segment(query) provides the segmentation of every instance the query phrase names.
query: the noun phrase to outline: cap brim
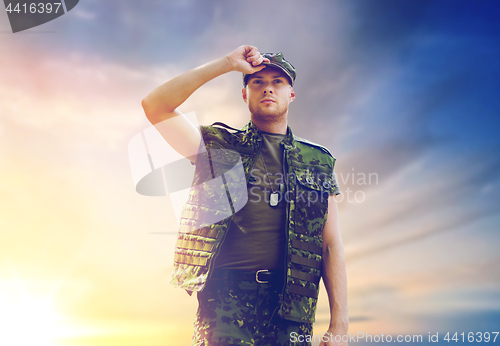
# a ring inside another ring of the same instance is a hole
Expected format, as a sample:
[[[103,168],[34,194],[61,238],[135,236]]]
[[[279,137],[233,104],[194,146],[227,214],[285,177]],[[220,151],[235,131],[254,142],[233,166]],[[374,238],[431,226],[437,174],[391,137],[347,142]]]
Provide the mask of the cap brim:
[[[292,77],[288,71],[285,68],[278,64],[271,62],[262,62],[262,64],[272,66],[278,68],[284,72],[289,78],[289,80],[292,87],[294,83],[294,81]],[[245,85],[247,84],[247,78],[253,74],[245,74],[244,72],[243,76],[243,80]]]
[[[272,62],[263,62],[263,64],[268,65],[279,68],[280,69],[284,72],[287,73],[285,74],[289,77],[292,87],[293,85],[293,79],[289,72],[284,68],[280,65]]]

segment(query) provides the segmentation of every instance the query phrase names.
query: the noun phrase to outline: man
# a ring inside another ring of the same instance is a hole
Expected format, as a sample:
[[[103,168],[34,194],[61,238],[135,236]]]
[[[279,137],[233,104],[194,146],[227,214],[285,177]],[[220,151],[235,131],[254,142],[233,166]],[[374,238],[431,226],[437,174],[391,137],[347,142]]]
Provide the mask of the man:
[[[169,118],[173,122],[160,132],[173,148],[196,164],[193,187],[183,212],[176,250],[172,283],[191,292],[196,291],[199,302],[192,345],[309,345],[313,337],[312,332],[320,279],[324,281],[330,304],[330,325],[320,345],[345,345],[348,326],[344,252],[338,224],[336,194],[340,194],[333,170],[335,160],[327,149],[293,135],[288,125],[288,107],[295,97],[293,86],[296,74],[294,67],[284,59],[281,53],[261,55],[255,46],[241,46],[228,55],[198,67],[169,81],[155,89],[143,100],[142,105],[149,120],[155,125]],[[249,109],[251,121],[241,130],[232,129],[225,125],[195,127],[177,108],[196,90],[210,80],[230,71],[243,72],[244,87],[241,94]],[[249,199],[236,196],[231,190],[242,183],[230,174],[239,164],[244,174],[243,181]],[[225,176],[223,195],[206,186],[220,176]],[[227,214],[227,206],[223,206],[221,195],[234,197],[229,204],[234,215]],[[214,215],[223,215],[218,221],[206,222]]]

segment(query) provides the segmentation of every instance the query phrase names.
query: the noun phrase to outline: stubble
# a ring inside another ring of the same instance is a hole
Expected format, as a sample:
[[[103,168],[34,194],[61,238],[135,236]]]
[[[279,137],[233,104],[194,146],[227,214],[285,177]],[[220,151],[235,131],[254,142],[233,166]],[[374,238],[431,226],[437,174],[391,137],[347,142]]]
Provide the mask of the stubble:
[[[261,122],[272,123],[278,122],[285,118],[288,111],[288,105],[284,105],[274,104],[278,107],[266,107],[259,104],[256,108],[253,104],[249,104],[249,109],[253,117]]]

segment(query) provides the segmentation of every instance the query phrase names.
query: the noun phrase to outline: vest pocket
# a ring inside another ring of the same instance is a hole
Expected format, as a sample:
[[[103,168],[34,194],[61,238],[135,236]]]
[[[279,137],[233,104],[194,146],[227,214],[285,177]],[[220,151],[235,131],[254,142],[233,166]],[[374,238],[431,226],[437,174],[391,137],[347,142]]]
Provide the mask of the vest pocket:
[[[293,178],[296,182],[306,189],[313,191],[317,191],[317,193],[325,193],[328,195],[334,189],[333,170],[328,169],[322,166],[314,165],[309,165],[297,163],[294,163],[292,167],[293,177],[288,178]]]
[[[322,166],[314,165],[309,165],[298,163],[294,163],[291,167],[291,174],[293,175],[288,177],[293,188],[292,192],[293,196],[293,204],[291,204],[291,212],[295,221],[295,225],[294,229],[295,233],[314,237],[321,241],[323,227],[326,220],[325,216],[327,211],[329,194],[332,190],[333,169],[331,170]]]

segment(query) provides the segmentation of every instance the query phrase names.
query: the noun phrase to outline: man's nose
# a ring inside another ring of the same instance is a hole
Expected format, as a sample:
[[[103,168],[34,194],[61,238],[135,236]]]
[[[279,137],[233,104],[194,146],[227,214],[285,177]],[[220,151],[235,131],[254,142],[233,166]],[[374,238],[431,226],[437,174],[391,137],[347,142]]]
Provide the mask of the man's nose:
[[[263,93],[265,94],[267,93],[272,94],[273,92],[273,91],[270,87],[266,87],[265,89],[264,87]]]

